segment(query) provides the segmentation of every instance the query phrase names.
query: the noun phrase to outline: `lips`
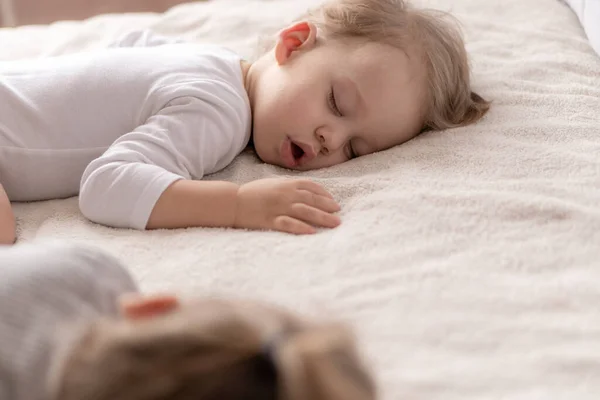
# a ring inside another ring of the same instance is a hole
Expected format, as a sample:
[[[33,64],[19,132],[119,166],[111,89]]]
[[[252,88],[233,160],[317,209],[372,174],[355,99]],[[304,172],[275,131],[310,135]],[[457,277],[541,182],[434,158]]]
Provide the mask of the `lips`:
[[[296,168],[312,160],[316,155],[312,147],[312,146],[286,138],[282,144],[280,151],[282,160],[287,168]]]

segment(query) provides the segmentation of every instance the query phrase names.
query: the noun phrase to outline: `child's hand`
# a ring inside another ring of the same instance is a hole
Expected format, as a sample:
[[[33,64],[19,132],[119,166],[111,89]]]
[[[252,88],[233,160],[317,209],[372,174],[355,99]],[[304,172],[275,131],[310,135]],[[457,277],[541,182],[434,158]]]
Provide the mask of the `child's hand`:
[[[316,232],[315,227],[335,228],[342,222],[334,213],[340,210],[340,206],[326,190],[320,185],[308,180],[263,179],[245,184],[240,187],[237,194],[237,204],[235,220],[235,228],[276,230],[296,234],[311,234]]]

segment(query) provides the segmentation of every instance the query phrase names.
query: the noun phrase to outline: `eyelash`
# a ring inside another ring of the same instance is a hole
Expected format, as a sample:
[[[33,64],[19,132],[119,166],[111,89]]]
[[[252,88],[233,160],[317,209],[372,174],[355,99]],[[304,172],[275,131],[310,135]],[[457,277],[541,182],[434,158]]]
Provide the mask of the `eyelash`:
[[[328,97],[329,104],[331,108],[335,115],[342,117],[343,115],[339,109],[336,102],[334,92],[332,87]]]
[[[339,109],[335,100],[335,96],[334,93],[333,88],[332,88],[329,94],[328,99],[330,107],[336,116],[342,117],[343,115]],[[354,150],[352,145],[351,142],[348,142],[349,159],[353,159],[358,157],[358,156]]]

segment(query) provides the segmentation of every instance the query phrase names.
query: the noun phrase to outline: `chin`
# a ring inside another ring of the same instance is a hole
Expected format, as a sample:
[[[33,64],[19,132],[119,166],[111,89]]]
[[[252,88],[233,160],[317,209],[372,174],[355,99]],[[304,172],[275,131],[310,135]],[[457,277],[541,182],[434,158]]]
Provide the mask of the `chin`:
[[[256,143],[254,143],[253,149],[259,159],[264,163],[270,164],[273,165],[280,165],[271,157],[269,157],[269,152],[265,151],[261,147],[256,145]]]
[[[311,165],[304,165],[295,168],[293,169],[300,171],[308,171],[320,169],[325,167],[315,167]]]
[[[256,139],[253,143],[253,147],[256,154],[261,161],[268,164],[273,165],[282,166],[283,162],[280,159],[279,155],[277,151],[270,148],[268,143],[265,143],[259,140],[257,142]]]
[[[272,163],[269,159],[265,157],[255,148],[254,149],[254,150],[257,156],[263,163],[272,164]]]

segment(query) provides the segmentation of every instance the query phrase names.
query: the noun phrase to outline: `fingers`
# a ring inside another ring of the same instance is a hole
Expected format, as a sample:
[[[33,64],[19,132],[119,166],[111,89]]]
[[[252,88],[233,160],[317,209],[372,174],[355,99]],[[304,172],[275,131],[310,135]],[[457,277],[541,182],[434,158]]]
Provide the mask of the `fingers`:
[[[341,208],[338,203],[334,200],[328,197],[321,196],[305,190],[301,190],[297,192],[296,203],[303,203],[312,207],[331,213],[337,212],[341,210]]]
[[[339,211],[341,209],[338,203],[334,200],[332,195],[328,192],[320,185],[314,182],[307,180],[300,180],[296,182],[299,196],[298,201],[331,213]]]
[[[333,196],[328,192],[320,185],[312,181],[308,180],[299,180],[295,181],[297,189],[308,191],[313,193],[319,195],[333,199]]]
[[[277,230],[288,233],[301,235],[302,234],[312,234],[316,233],[316,229],[312,226],[308,224],[288,216],[282,215],[284,216],[279,216],[275,219],[274,223]]]
[[[278,216],[274,221],[275,229],[285,232],[295,234],[311,234],[316,233],[315,227],[334,228],[340,225],[341,221],[339,217],[333,214],[341,209],[338,203],[334,200],[333,196],[320,185],[310,180],[297,180],[293,182],[294,193],[290,199],[291,203],[286,211],[281,210],[285,215]]]
[[[339,217],[330,213],[321,210],[302,203],[293,204],[289,213],[289,216],[315,226],[330,228],[334,228],[340,225],[341,221]]]

